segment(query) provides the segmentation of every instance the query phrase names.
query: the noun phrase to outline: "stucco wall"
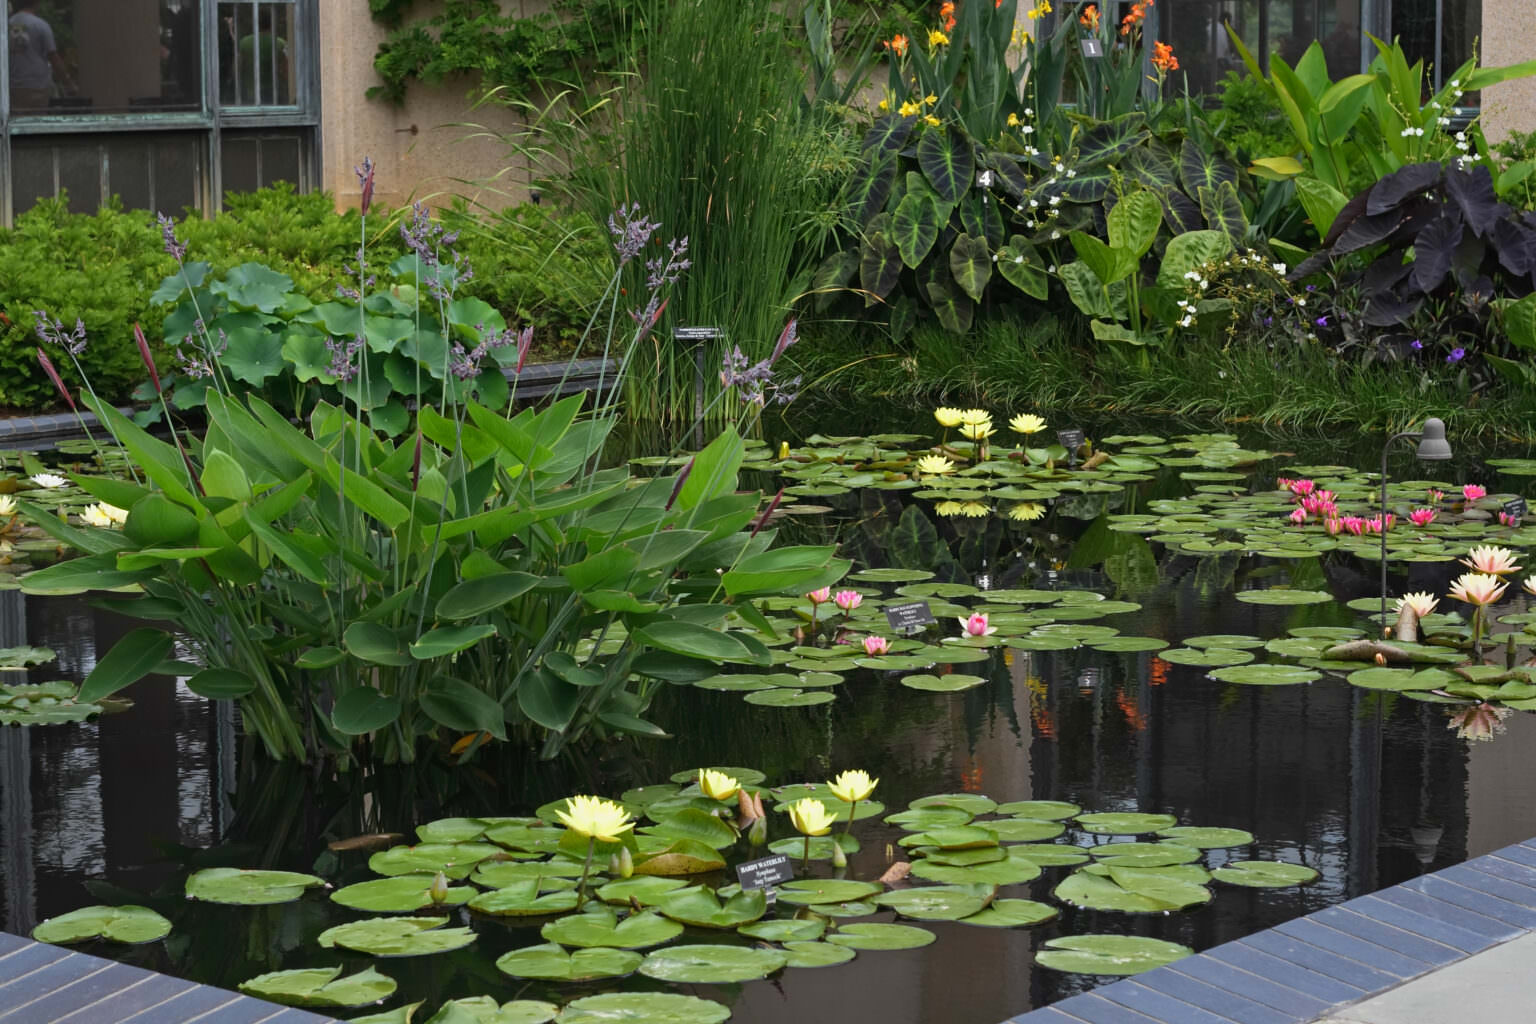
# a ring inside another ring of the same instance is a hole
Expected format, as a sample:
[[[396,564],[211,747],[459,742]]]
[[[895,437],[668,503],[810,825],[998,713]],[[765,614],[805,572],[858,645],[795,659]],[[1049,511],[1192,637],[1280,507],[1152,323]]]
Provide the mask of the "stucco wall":
[[[1482,16],[1481,63],[1486,66],[1505,66],[1536,58],[1536,20],[1528,0],[1483,0]],[[1536,131],[1536,76],[1504,83],[1486,90],[1482,99],[1484,125],[1491,142],[1500,140],[1511,130]]]
[[[403,106],[365,98],[365,90],[379,81],[372,64],[375,51],[388,32],[369,17],[367,0],[324,0],[320,4],[321,184],[335,195],[339,207],[356,207],[360,194],[353,168],[367,155],[376,162],[376,194],[381,201],[395,206],[417,198],[441,206],[457,193],[496,208],[527,199],[526,171],[513,160],[506,147],[488,138],[471,138],[476,129],[463,126],[466,121],[503,131],[516,127],[517,120],[508,109],[488,104],[473,110],[470,93],[478,81],[467,77],[431,88],[412,81]],[[525,17],[547,9],[549,0],[501,0],[503,12]],[[411,14],[425,18],[435,13],[440,5],[417,3]]]

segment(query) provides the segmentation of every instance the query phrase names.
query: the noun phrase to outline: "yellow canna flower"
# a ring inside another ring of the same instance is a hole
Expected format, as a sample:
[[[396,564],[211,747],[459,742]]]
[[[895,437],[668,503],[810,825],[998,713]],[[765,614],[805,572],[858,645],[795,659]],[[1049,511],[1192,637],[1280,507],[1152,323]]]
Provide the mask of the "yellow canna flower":
[[[922,99],[923,105],[934,105],[937,101],[937,96],[933,94],[929,94]]]
[[[936,127],[942,123],[939,118],[930,114],[924,117],[924,121],[930,125]]]
[[[844,771],[828,784],[833,794],[843,801],[851,803],[867,799],[878,783],[879,779],[873,779],[863,770]]]
[[[828,834],[836,818],[819,799],[807,797],[790,805],[789,812],[793,826],[805,836],[818,836]]]
[[[614,842],[634,825],[625,809],[615,802],[593,796],[574,796],[567,800],[567,811],[556,810],[555,814],[570,830],[580,835],[606,842]]]
[[[947,45],[950,41],[948,36],[940,30],[935,29],[930,31],[928,38],[928,44],[930,48],[942,45]]]
[[[947,407],[940,407],[934,411],[935,418],[944,428],[952,428],[959,425],[963,420],[964,413],[958,409]]]
[[[737,779],[726,774],[712,769],[700,769],[698,779],[700,789],[711,799],[722,801],[728,800],[736,795],[740,787]]]
[[[1045,419],[1033,414],[1018,414],[1010,420],[1010,428],[1016,432],[1027,435],[1042,431],[1047,426]]]
[[[966,424],[989,423],[991,418],[991,414],[981,409],[972,408],[964,410],[960,413],[960,421]]]
[[[921,108],[915,103],[909,101],[903,103],[898,112],[900,115],[905,117],[914,116],[919,113]]]
[[[890,105],[888,99],[881,99],[877,105],[877,109],[883,112],[888,111]]]
[[[944,475],[954,471],[956,465],[949,459],[940,455],[928,455],[919,459],[916,464],[917,471],[924,475]]]

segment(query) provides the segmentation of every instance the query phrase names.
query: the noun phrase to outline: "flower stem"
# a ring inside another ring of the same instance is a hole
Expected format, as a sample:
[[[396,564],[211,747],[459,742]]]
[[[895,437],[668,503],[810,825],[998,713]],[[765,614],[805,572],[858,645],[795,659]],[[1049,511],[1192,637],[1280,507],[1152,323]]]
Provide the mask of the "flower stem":
[[[851,833],[851,830],[858,801],[857,799],[850,802],[849,816],[844,835]]]
[[[595,836],[589,836],[589,843],[581,877],[577,889],[579,903],[584,892],[595,850]]]
[[[804,848],[802,870],[808,872],[809,868],[810,850],[810,836],[807,834],[804,838]]]

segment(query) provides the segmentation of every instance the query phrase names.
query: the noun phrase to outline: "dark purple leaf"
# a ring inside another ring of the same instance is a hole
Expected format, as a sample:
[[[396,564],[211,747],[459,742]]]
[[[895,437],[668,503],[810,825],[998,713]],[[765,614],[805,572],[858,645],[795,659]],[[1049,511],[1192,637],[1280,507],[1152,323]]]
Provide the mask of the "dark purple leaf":
[[[1159,191],[1158,196],[1163,207],[1164,221],[1172,232],[1179,234],[1201,229],[1205,226],[1198,207],[1194,201],[1181,190],[1174,188]]]
[[[1403,254],[1400,250],[1391,249],[1384,253],[1366,270],[1362,282],[1362,286],[1366,294],[1394,291],[1413,269],[1413,264],[1404,261]]]
[[[1369,190],[1358,194],[1349,200],[1336,216],[1323,243],[1323,248],[1331,248],[1338,239],[1354,222],[1358,218],[1362,216],[1365,212],[1369,196]]]
[[[1502,218],[1493,224],[1492,239],[1500,264],[1514,275],[1527,276],[1536,265],[1536,233],[1513,219]]]
[[[1450,167],[1445,171],[1445,185],[1447,193],[1460,210],[1468,226],[1479,235],[1487,235],[1494,221],[1500,218],[1503,211],[1495,193],[1493,181],[1486,167],[1479,163],[1470,172]]]
[[[1449,273],[1456,248],[1464,232],[1459,218],[1443,215],[1430,221],[1419,231],[1414,240],[1414,260],[1412,276],[1413,285],[1423,293],[1431,293],[1438,289]]]
[[[1399,206],[1409,199],[1416,199],[1438,182],[1444,169],[1438,162],[1408,165],[1380,179],[1367,193],[1368,197],[1365,212],[1370,215],[1376,215]]]
[[[1408,301],[1401,301],[1390,294],[1382,294],[1371,297],[1368,302],[1364,319],[1367,324],[1374,326],[1395,326],[1401,324],[1417,312],[1423,301],[1422,296]]]
[[[1388,240],[1404,223],[1407,218],[1404,210],[1392,209],[1380,214],[1357,217],[1339,237],[1330,250],[1335,257],[1348,254]]]

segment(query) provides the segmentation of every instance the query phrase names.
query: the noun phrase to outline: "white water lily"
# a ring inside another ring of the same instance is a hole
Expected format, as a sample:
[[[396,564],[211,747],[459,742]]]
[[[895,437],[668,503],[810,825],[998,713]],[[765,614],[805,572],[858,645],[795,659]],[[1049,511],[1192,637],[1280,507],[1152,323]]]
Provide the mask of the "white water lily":
[[[80,513],[82,520],[89,525],[102,528],[111,528],[120,526],[127,520],[128,511],[108,503],[102,502],[86,506]]]
[[[40,487],[48,489],[54,489],[67,486],[69,482],[66,478],[50,473],[39,473],[30,477],[31,482]]]

